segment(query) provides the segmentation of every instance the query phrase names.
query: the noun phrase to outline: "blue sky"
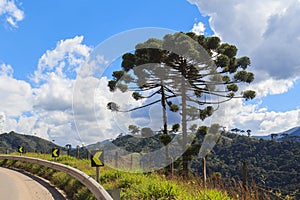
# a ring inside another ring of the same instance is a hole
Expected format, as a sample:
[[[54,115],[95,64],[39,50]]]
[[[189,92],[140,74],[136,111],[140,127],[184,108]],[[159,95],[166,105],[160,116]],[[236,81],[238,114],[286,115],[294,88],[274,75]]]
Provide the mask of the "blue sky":
[[[195,22],[202,21],[208,25],[208,17],[205,18],[200,15],[196,6],[191,4],[186,1],[176,1],[176,3],[170,3],[170,1],[161,1],[157,0],[151,1],[129,1],[121,2],[116,0],[105,2],[94,0],[88,2],[67,0],[65,1],[47,1],[30,3],[24,1],[20,7],[25,12],[25,19],[18,24],[18,28],[13,28],[5,26],[1,26],[1,45],[0,54],[3,62],[10,63],[15,69],[15,77],[19,79],[24,79],[36,69],[37,61],[45,51],[55,47],[57,41],[73,37],[77,35],[84,35],[84,43],[89,46],[95,46],[112,36],[121,32],[136,28],[147,27],[160,27],[183,31],[189,31]]]
[[[292,110],[298,108],[299,108],[300,104],[299,102],[300,96],[300,91],[299,93],[300,87],[300,80],[296,81],[293,87],[286,92],[282,94],[270,95],[263,98],[262,97],[262,102],[261,107],[266,107],[270,110],[275,111],[285,111]]]
[[[97,131],[96,124],[107,125],[106,130],[113,133],[114,127],[109,124],[112,119],[102,117],[110,114],[99,107],[85,103],[85,110],[79,106],[80,116],[74,116],[79,122],[75,124],[72,108],[74,87],[76,83],[76,75],[89,56],[98,45],[120,33],[139,28],[154,27],[186,32],[193,30],[197,30],[207,35],[215,34],[221,37],[224,42],[235,44],[239,49],[239,56],[246,55],[250,57],[252,61],[251,69],[256,75],[256,81],[249,87],[257,91],[258,97],[253,103],[236,100],[225,106],[229,117],[222,119],[228,128],[252,129],[254,134],[262,135],[286,130],[300,124],[300,92],[300,62],[299,58],[300,50],[300,25],[297,19],[300,9],[299,0],[290,0],[283,2],[272,0],[261,1],[257,0],[248,0],[238,3],[234,0],[230,0],[226,3],[217,1],[183,0],[100,1],[96,0],[86,1],[80,0],[48,1],[11,1],[5,0],[0,2],[0,97],[2,102],[0,106],[0,127],[2,131],[9,131],[13,130],[28,134],[35,134],[45,138],[54,138],[62,144],[69,138],[68,134],[72,134],[72,140],[74,144],[86,137],[85,144],[97,139]],[[111,98],[111,94],[106,93],[104,79],[94,83],[103,94],[98,97],[103,100]],[[103,112],[96,114],[98,121],[91,122],[88,115],[98,109]],[[101,138],[115,137],[107,132],[102,134]],[[106,63],[105,57],[99,56],[101,62]],[[89,80],[90,84],[95,80]],[[79,102],[81,106],[85,102]]]

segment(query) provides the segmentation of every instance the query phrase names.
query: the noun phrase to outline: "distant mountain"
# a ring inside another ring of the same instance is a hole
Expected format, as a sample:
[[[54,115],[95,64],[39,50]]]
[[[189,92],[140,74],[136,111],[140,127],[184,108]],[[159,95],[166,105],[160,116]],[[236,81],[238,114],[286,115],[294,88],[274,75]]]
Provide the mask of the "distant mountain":
[[[90,151],[101,149],[110,149],[112,144],[125,150],[129,152],[137,152],[139,153],[143,151],[143,150],[150,149],[153,151],[162,147],[162,145],[159,141],[159,134],[158,134],[151,137],[146,137],[146,138],[130,135],[123,135],[114,139],[110,139],[95,143],[96,144],[91,144],[87,146],[86,145],[87,149],[92,150]]]
[[[273,140],[280,141],[291,140],[300,142],[300,126],[289,129],[289,130],[277,133],[273,133],[265,136],[254,136],[252,137],[257,138],[267,140]]]
[[[94,143],[96,144],[91,144],[86,146],[87,149],[92,150],[102,149],[104,145],[106,145],[108,143],[113,141],[113,139],[107,139],[105,140],[104,140],[100,142]]]
[[[300,136],[300,125],[299,127],[295,127],[295,128],[288,130],[292,132],[288,133],[289,135],[294,136]]]
[[[50,153],[52,148],[56,147],[60,147],[59,146],[49,141],[35,136],[19,134],[12,131],[13,132],[0,134],[0,153],[7,153],[16,152],[18,148],[18,146],[23,146],[25,152],[35,152]]]

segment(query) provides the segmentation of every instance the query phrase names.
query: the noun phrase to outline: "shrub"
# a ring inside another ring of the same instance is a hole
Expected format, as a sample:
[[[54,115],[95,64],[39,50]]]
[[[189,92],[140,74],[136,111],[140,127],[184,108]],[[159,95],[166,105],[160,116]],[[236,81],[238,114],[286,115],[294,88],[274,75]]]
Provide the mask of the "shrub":
[[[95,198],[89,191],[86,187],[81,187],[74,196],[74,199],[83,200],[95,200]]]
[[[63,172],[57,172],[55,173],[54,173],[52,178],[52,182],[61,189],[64,190],[71,178],[70,176]]]

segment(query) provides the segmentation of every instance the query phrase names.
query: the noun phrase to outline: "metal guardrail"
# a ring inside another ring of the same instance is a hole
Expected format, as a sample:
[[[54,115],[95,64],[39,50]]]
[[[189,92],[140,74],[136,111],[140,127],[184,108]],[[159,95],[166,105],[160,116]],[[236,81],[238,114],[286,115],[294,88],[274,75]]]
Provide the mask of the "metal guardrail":
[[[97,182],[94,179],[83,172],[77,169],[70,166],[54,162],[43,160],[44,159],[33,158],[22,156],[14,156],[0,155],[0,159],[4,160],[4,159],[21,161],[28,162],[45,166],[60,171],[65,172],[79,181],[89,189],[94,195],[97,200],[113,200],[112,198],[106,190]]]

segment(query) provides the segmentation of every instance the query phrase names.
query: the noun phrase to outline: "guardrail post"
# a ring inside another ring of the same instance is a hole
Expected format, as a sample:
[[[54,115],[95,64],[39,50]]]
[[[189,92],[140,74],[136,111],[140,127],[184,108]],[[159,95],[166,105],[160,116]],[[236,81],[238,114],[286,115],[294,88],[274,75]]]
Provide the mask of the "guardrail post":
[[[96,180],[99,184],[100,182],[100,169],[98,165],[96,168]]]

